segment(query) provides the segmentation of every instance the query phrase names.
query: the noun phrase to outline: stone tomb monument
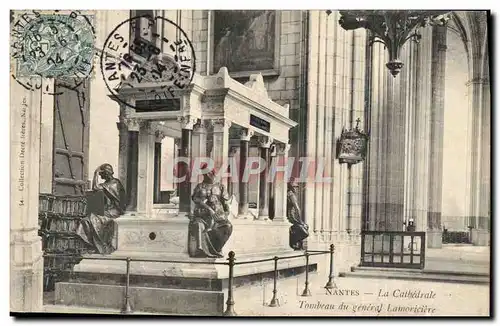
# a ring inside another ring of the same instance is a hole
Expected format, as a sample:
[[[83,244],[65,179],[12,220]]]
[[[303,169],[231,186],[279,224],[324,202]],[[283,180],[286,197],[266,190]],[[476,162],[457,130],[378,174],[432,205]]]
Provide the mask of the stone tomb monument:
[[[250,147],[257,147],[264,161],[279,160],[281,167],[287,163],[289,130],[297,125],[289,117],[288,106],[281,106],[269,99],[261,75],[252,75],[247,83],[242,84],[231,78],[226,68],[221,68],[217,75],[207,76],[195,75],[190,85],[184,89],[176,89],[174,99],[156,100],[154,95],[173,85],[170,81],[149,81],[122,87],[119,93],[121,108],[119,127],[119,174],[129,197],[126,213],[116,220],[116,251],[108,255],[94,255],[108,260],[82,260],[74,269],[69,281],[56,283],[56,303],[60,304],[114,308],[123,306],[126,261],[109,259],[130,257],[130,303],[134,311],[150,311],[167,313],[216,315],[223,313],[227,294],[228,266],[211,264],[215,262],[227,262],[228,251],[235,251],[237,262],[298,254],[289,247],[289,223],[286,218],[287,186],[282,172],[278,172],[273,182],[267,183],[269,168],[249,181],[224,178],[221,182],[230,194],[229,206],[233,207],[228,217],[232,227],[232,232],[221,253],[224,257],[190,257],[188,249],[189,225],[196,205],[191,199],[193,191],[203,176],[193,182],[185,181],[178,185],[179,205],[155,205],[153,199],[159,189],[155,177],[159,157],[156,144],[166,135],[180,140],[177,154],[188,162],[201,157],[209,157],[215,161],[216,170],[235,157],[240,169],[248,162]],[[238,301],[238,289],[251,289],[253,283],[272,277],[274,261],[234,266],[235,301]],[[283,276],[304,272],[305,259],[279,260],[278,268]],[[249,209],[249,187],[256,187],[259,199],[257,209]],[[151,260],[174,260],[182,263],[133,261],[134,259]],[[186,166],[179,165],[180,176],[188,170]],[[316,263],[310,263],[310,269],[316,269]],[[271,219],[269,206],[273,206]]]

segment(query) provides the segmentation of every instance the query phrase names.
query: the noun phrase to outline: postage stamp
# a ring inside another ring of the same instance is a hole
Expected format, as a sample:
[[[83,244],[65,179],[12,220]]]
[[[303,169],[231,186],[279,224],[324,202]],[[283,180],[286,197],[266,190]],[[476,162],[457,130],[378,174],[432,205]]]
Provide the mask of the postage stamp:
[[[37,89],[39,84],[20,80],[20,78],[27,77],[78,79],[75,85],[79,85],[85,78],[89,77],[93,70],[93,65],[95,34],[91,16],[81,14],[79,10],[66,13],[62,13],[58,10],[50,12],[33,10],[24,12],[12,12],[11,17],[11,56],[15,61],[15,71],[12,75],[17,82],[30,89]],[[46,93],[51,93],[47,88]]]
[[[171,99],[175,90],[186,88],[192,81],[196,68],[196,57],[193,45],[185,31],[178,25],[167,18],[144,15],[131,18],[120,23],[106,38],[100,60],[100,68],[106,85],[110,92],[115,95],[122,87],[140,88],[148,83],[171,82],[164,85],[153,91],[155,99]],[[175,37],[168,37],[157,32],[154,26],[168,26],[163,28],[175,30]],[[133,36],[130,43],[128,36],[130,32]],[[120,99],[127,107],[132,105]]]

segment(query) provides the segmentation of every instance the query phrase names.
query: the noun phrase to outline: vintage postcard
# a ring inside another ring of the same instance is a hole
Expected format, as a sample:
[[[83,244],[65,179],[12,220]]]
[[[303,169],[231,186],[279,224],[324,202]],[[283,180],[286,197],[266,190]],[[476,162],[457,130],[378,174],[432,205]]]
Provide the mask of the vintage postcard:
[[[10,315],[41,314],[87,314],[195,316],[414,316],[490,316],[491,187],[490,14],[488,10],[166,10],[30,10],[11,10],[10,14]]]

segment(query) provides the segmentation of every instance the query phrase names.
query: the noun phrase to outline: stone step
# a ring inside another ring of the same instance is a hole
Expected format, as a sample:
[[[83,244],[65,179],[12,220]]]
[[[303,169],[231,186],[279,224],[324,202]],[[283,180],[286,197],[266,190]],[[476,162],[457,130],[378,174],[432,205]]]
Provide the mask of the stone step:
[[[441,282],[469,284],[490,284],[490,279],[488,275],[483,273],[459,273],[440,271],[426,271],[406,269],[400,269],[361,267],[356,267],[351,269],[351,272],[343,273],[339,273],[339,277],[356,278],[385,279],[393,279],[418,281]]]
[[[121,314],[121,310],[117,309],[110,309],[95,307],[70,306],[64,305],[50,304],[46,304],[43,308],[45,313],[71,314],[108,314],[112,315]],[[163,315],[158,313],[144,312],[140,311],[136,312],[135,311],[130,314],[137,315]]]
[[[489,278],[489,273],[478,272],[460,271],[452,271],[442,270],[426,269],[422,270],[418,269],[392,268],[382,267],[368,267],[359,266],[355,267],[351,267],[351,272],[358,271],[369,271],[392,272],[405,272],[419,274],[434,274],[454,276],[473,276],[477,277],[478,276],[485,277]]]

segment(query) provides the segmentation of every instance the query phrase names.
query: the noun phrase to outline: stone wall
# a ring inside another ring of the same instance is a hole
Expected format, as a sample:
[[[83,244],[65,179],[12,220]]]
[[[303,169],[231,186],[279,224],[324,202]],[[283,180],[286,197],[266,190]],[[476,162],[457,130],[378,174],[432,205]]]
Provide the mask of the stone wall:
[[[297,157],[308,156],[312,163],[323,160],[325,164],[324,177],[331,177],[332,183],[316,183],[309,179],[301,195],[301,204],[305,218],[311,230],[309,246],[322,246],[331,242],[339,242],[360,241],[358,236],[361,222],[363,164],[354,166],[350,171],[345,165],[340,166],[335,158],[335,145],[343,127],[349,128],[354,127],[356,118],[361,118],[360,128],[364,128],[365,46],[366,34],[364,30],[345,32],[337,23],[339,16],[336,11],[328,17],[324,11],[303,11],[285,10],[277,12],[280,21],[279,76],[265,77],[265,84],[270,98],[278,104],[290,104],[290,118],[300,124],[290,132],[291,151],[290,156]],[[211,70],[211,56],[213,43],[212,13],[205,11],[192,11],[192,25],[181,26],[192,32],[192,39],[196,52],[198,73],[205,74]],[[257,194],[256,188],[250,195],[256,198]],[[348,229],[352,230],[350,237],[347,233]]]
[[[118,130],[117,125],[119,113],[119,104],[112,100],[108,97],[109,91],[106,86],[100,70],[100,58],[94,59],[94,76],[91,82],[90,91],[90,117],[89,146],[88,175],[91,179],[94,171],[101,163],[108,163],[112,165],[116,175],[119,179],[118,162]],[[127,10],[118,10],[108,11],[98,10],[96,16],[96,47],[101,49],[107,37],[117,25],[130,18],[130,12]]]

